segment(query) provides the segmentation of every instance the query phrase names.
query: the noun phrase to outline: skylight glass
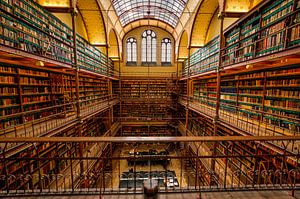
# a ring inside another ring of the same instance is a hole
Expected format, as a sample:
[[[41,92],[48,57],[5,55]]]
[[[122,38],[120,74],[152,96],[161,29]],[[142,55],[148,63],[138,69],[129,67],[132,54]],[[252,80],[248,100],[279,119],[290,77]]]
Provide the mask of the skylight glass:
[[[122,26],[124,26],[133,21],[140,19],[148,18],[153,19],[157,19],[167,23],[173,27],[175,27],[177,24],[181,15],[186,4],[187,0],[113,0],[113,4],[118,16],[119,16]]]

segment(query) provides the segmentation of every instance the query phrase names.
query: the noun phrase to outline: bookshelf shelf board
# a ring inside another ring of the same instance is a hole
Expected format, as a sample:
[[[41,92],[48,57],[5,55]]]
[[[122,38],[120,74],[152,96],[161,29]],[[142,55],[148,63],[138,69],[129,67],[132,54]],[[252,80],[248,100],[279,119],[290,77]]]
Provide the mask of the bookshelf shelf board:
[[[11,72],[1,71],[0,69],[0,74],[6,75],[15,76],[17,75],[17,73]]]
[[[51,85],[49,84],[34,84],[20,83],[20,86],[27,87],[51,87]]]
[[[17,84],[15,83],[10,83],[0,82],[0,87],[1,85],[4,86],[17,86]]]
[[[0,105],[0,109],[6,109],[14,107],[17,107],[21,105],[19,104],[12,104],[8,105]]]

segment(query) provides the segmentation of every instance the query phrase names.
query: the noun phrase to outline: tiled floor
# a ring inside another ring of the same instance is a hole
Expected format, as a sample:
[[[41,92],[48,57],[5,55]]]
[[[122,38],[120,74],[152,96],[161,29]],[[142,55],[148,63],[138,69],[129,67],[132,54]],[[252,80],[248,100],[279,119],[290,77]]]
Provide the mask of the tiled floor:
[[[300,199],[300,191],[296,192],[295,197],[289,196],[289,192],[283,191],[249,191],[247,192],[243,191],[235,192],[217,192],[201,193],[201,199],[291,199],[295,198]],[[26,197],[21,197],[24,199],[142,199],[145,197],[141,194],[137,194],[135,195],[106,195],[101,198],[99,195],[84,195],[78,196],[74,195],[66,196],[48,196]],[[193,193],[178,193],[176,194],[162,194],[158,195],[157,199],[196,199],[199,194]]]

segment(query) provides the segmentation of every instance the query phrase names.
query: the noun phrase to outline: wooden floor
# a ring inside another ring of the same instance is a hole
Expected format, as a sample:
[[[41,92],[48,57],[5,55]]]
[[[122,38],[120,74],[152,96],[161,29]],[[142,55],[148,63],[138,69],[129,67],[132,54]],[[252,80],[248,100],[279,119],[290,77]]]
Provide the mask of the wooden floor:
[[[261,192],[255,191],[236,191],[234,192],[210,192],[201,194],[201,199],[296,199],[300,199],[300,191],[295,192],[295,197],[290,196],[290,193],[285,191],[259,191]],[[25,197],[21,197],[24,199],[101,199],[100,195],[70,195],[68,196],[47,196]],[[171,193],[169,194],[162,194],[158,195],[157,199],[196,199],[199,194],[193,193],[177,193],[175,194]],[[141,194],[137,194],[135,195],[108,195],[102,196],[102,199],[142,199],[145,197]]]

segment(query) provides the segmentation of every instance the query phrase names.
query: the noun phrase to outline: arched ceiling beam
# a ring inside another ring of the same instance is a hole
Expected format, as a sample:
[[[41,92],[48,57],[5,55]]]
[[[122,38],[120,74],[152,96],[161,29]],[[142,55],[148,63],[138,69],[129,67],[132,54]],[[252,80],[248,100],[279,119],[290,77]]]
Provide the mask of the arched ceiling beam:
[[[206,34],[209,28],[209,24],[211,23],[211,19],[219,5],[218,6],[219,2],[216,0],[203,0],[199,7],[193,23],[192,28],[190,39],[190,47],[193,48],[198,48],[204,45],[205,44]]]
[[[88,0],[90,1],[82,0],[78,0],[77,5],[78,8],[82,16],[84,23],[85,23],[88,37],[91,44],[100,45],[106,45],[107,42],[106,37],[106,31],[105,24],[103,20],[103,17],[102,12],[96,0]]]
[[[133,29],[134,29],[140,26],[147,26],[158,27],[163,29],[170,33],[174,38],[174,28],[168,24],[166,22],[155,19],[138,19],[126,25],[123,29],[125,34],[124,35],[124,36]],[[122,39],[124,38],[123,36]]]

